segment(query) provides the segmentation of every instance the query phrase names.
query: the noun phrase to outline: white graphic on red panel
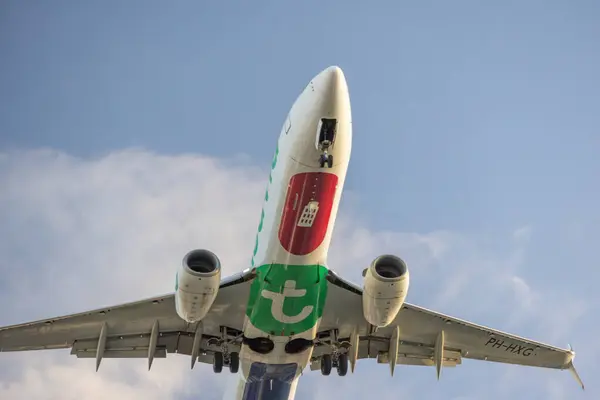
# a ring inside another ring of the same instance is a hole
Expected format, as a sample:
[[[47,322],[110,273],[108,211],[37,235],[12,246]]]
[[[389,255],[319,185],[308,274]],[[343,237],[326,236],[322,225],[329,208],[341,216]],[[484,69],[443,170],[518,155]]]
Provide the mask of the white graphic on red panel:
[[[312,227],[319,209],[319,201],[310,201],[304,208],[297,225],[299,227]]]

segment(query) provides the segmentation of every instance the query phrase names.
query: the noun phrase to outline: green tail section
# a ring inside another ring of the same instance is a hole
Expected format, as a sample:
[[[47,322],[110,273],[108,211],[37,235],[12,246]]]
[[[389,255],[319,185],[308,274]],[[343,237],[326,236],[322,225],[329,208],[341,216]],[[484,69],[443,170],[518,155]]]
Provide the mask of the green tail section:
[[[280,336],[288,336],[298,334],[313,328],[322,315],[328,289],[326,277],[329,269],[321,265],[301,265],[267,264],[257,268],[257,276],[252,285],[246,314],[255,327],[269,334]]]

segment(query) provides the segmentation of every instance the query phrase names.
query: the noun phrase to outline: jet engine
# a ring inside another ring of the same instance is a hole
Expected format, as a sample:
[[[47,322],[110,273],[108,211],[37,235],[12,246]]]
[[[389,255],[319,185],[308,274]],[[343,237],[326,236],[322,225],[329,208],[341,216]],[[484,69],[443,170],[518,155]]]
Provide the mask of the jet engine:
[[[190,323],[194,323],[199,321],[204,318],[210,309],[217,295],[220,286],[221,270],[221,264],[219,258],[213,253],[207,250],[200,249],[191,251],[185,255],[181,266],[177,274],[175,295],[176,311],[181,318]]]
[[[405,300],[409,286],[409,272],[405,262],[398,257],[391,255],[382,255],[374,260],[368,268],[363,271],[364,281],[364,287],[362,299],[364,316],[369,323],[377,327],[384,327],[390,324],[394,320],[401,308]]]

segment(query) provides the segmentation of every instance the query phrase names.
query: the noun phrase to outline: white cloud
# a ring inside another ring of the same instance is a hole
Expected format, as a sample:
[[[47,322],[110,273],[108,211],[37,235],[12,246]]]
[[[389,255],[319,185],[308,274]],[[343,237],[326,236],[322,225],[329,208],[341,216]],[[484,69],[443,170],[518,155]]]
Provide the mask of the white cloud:
[[[530,225],[526,225],[516,229],[513,233],[513,237],[518,241],[526,242],[530,240],[533,230],[531,226]]]
[[[525,282],[523,278],[514,275],[511,279],[512,286],[516,297],[522,299],[522,306],[526,309],[531,308],[535,295],[529,285]]]
[[[197,247],[213,249],[223,261],[226,275],[248,267],[268,173],[242,158],[225,160],[196,155],[164,156],[140,150],[124,150],[93,159],[82,159],[52,150],[0,153],[0,301],[11,306],[0,308],[0,325],[5,325],[138,299],[172,291],[175,271],[186,251]],[[553,342],[566,340],[571,328],[586,312],[590,303],[574,296],[557,298],[555,293],[542,292],[519,274],[531,227],[518,228],[511,237],[494,239],[500,246],[489,245],[490,241],[454,232],[411,233],[375,231],[353,217],[350,206],[339,216],[330,259],[331,267],[349,279],[360,284],[360,272],[376,256],[387,251],[405,257],[411,271],[409,301],[503,329],[508,326],[518,333],[536,335]],[[93,360],[78,360],[62,351],[0,355],[0,399],[174,399],[200,393],[203,399],[219,398],[229,380],[227,375],[214,376],[211,367],[203,364],[190,371],[188,358],[172,355],[166,360],[155,360],[152,371],[147,373],[145,360],[104,360],[98,374],[94,372]],[[332,394],[376,395],[383,399],[420,394],[415,398],[480,398],[491,387],[502,388],[502,395],[520,398],[521,390],[559,400],[564,386],[571,390],[569,377],[554,371],[535,372],[503,366],[466,363],[455,370],[444,371],[443,382],[431,386],[436,374],[423,368],[402,368],[392,380],[386,367],[368,361],[360,365],[354,379],[324,378],[317,373],[306,373],[299,386],[298,398],[326,398]],[[565,320],[557,320],[556,313],[565,314]]]

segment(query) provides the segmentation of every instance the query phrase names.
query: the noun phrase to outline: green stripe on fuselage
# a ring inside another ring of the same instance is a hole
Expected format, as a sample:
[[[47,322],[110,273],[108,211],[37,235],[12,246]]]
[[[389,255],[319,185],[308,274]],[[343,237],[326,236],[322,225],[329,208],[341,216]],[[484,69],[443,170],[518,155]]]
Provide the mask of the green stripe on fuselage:
[[[327,284],[326,277],[329,270],[323,265],[301,265],[267,264],[256,268],[257,277],[252,284],[246,314],[254,326],[268,334],[280,336],[288,336],[298,334],[312,329],[322,315],[327,293]]]

